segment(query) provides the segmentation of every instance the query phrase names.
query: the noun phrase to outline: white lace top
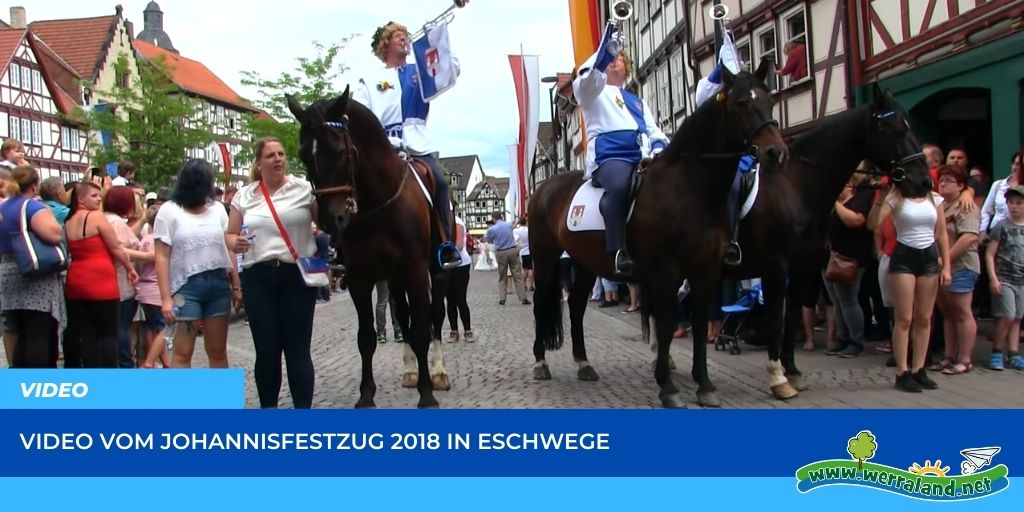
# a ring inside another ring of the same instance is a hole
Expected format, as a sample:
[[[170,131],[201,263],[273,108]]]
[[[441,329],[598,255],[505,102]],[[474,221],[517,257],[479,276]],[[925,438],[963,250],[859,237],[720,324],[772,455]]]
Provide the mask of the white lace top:
[[[223,207],[213,202],[202,214],[189,213],[173,202],[166,202],[160,209],[155,220],[153,233],[155,239],[171,246],[169,276],[171,294],[176,293],[187,281],[190,276],[216,269],[231,269],[232,263],[229,257],[224,235],[228,225],[228,217]]]

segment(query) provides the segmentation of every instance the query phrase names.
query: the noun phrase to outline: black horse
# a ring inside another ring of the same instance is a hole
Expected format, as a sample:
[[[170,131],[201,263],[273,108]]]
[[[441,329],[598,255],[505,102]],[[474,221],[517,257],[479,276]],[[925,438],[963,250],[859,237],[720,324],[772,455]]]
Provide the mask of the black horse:
[[[440,344],[435,344],[430,354],[435,359],[428,365],[428,351],[430,347],[430,315],[431,271],[437,268],[430,257],[439,237],[440,225],[420,187],[416,183],[415,172],[429,189],[432,184],[432,175],[423,168],[418,169],[398,156],[374,114],[360,103],[349,100],[348,88],[339,98],[317,102],[305,109],[289,95],[287,105],[300,124],[300,154],[317,197],[320,226],[335,233],[345,258],[347,283],[359,318],[358,344],[362,362],[361,395],[355,407],[373,407],[376,388],[372,367],[372,358],[377,346],[371,298],[374,283],[388,280],[395,303],[395,315],[408,345],[415,354],[415,361],[407,357],[407,372],[403,377],[403,385],[417,387],[420,394],[419,407],[437,407],[432,389],[448,389],[450,382],[440,359]],[[408,372],[410,362],[414,363],[415,372]]]
[[[760,192],[749,214],[740,224],[740,242],[748,256],[739,267],[724,267],[724,276],[739,279],[758,277],[762,279],[765,301],[763,331],[758,334],[768,341],[768,372],[774,396],[780,399],[792,398],[808,386],[796,366],[794,357],[795,331],[798,325],[803,298],[815,279],[819,279],[823,260],[826,224],[835,201],[861,161],[868,160],[895,180],[929,180],[928,169],[905,112],[888,91],[883,93],[876,85],[870,103],[834,116],[791,144],[791,158],[783,173],[765,173],[761,175]],[[775,392],[787,380],[793,389],[784,393]],[[705,366],[706,360],[694,360],[698,365]],[[695,373],[707,370],[694,369]]]
[[[653,306],[660,343],[655,373],[663,406],[676,408],[684,405],[670,376],[668,351],[675,325],[675,293],[685,278],[690,278],[695,312],[694,330],[705,331],[706,323],[700,317],[702,303],[705,318],[713,288],[718,285],[722,259],[731,236],[727,223],[726,198],[741,156],[752,154],[767,164],[785,162],[787,151],[776,122],[771,117],[773,98],[763,82],[769,68],[766,62],[755,73],[724,74],[725,91],[701,107],[682,123],[667,149],[648,165],[627,230],[627,242],[637,266],[634,276],[645,291],[646,303]],[[595,275],[614,276],[613,257],[604,251],[604,232],[571,232],[565,224],[572,197],[583,181],[580,172],[558,175],[541,184],[531,198],[529,209],[530,241],[535,273],[535,379],[551,379],[544,352],[560,348],[563,341],[559,258],[564,249],[570,253],[575,266],[575,278],[568,298],[574,359],[578,362],[578,379],[597,380],[598,375],[588,361],[583,337],[583,316]],[[700,385],[697,398],[703,402],[710,389],[704,364],[694,364],[694,378]],[[705,343],[696,344],[694,361],[706,358]],[[695,339],[704,339],[705,332],[698,332]]]

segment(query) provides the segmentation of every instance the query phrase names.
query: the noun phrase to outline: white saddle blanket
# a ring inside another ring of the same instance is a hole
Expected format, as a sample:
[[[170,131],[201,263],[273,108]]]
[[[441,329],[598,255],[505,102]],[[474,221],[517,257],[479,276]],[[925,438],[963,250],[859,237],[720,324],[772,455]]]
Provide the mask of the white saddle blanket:
[[[594,187],[591,180],[586,180],[577,190],[573,197],[569,207],[566,220],[569,231],[577,232],[588,231],[605,231],[605,223],[599,207],[600,201],[605,192],[603,188]],[[760,173],[755,171],[754,183],[741,208],[741,219],[746,217],[753,207],[758,194]]]
[[[584,231],[605,231],[605,223],[599,207],[600,201],[605,193],[604,189],[593,186],[591,180],[586,180],[577,190],[570,204],[567,216],[567,228],[571,231],[577,232]]]

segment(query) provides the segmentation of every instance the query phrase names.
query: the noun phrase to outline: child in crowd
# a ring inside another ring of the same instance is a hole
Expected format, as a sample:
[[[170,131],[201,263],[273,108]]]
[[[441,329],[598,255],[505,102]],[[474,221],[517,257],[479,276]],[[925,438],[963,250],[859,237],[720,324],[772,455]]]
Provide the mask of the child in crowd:
[[[988,267],[992,297],[992,313],[997,319],[993,336],[993,351],[989,361],[989,367],[994,370],[1004,370],[1004,344],[1008,350],[1007,358],[1011,367],[1018,370],[1024,370],[1024,358],[1019,353],[1020,322],[1024,314],[1024,185],[1017,185],[1008,189],[1005,194],[1008,217],[995,225],[990,232],[990,242],[985,254]]]
[[[142,323],[145,329],[146,351],[144,360],[139,366],[143,368],[154,368],[157,358],[164,368],[170,368],[171,364],[163,334],[166,326],[161,308],[161,300],[157,280],[155,264],[155,245],[154,236],[152,232],[144,235],[140,243],[139,251],[148,256],[145,258],[135,257],[139,278],[136,284],[136,298],[142,308],[144,319]],[[145,215],[146,223],[152,227],[160,207],[155,205],[148,208]]]

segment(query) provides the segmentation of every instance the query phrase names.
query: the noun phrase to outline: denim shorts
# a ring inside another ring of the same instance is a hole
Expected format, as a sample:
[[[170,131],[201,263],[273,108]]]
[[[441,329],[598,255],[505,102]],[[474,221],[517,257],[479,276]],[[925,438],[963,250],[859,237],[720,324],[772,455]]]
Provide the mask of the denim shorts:
[[[185,284],[177,292],[174,296],[174,303],[180,310],[176,317],[180,321],[195,321],[206,318],[229,316],[231,308],[231,288],[227,274],[224,269],[215,269],[190,276]]]
[[[161,306],[146,304],[140,304],[142,315],[141,323],[147,330],[155,332],[163,330],[166,326]]]
[[[964,294],[973,292],[974,288],[979,276],[979,274],[969,269],[964,268],[957,271],[952,274],[952,280],[947,289],[948,293]]]
[[[924,249],[916,249],[898,242],[890,259],[889,274],[912,274],[919,277],[935,275],[939,273],[938,257],[937,249],[934,244]]]
[[[1001,281],[1002,294],[998,295],[992,295],[991,300],[991,312],[994,317],[999,318],[1011,318],[1019,320],[1024,316],[1024,284],[1015,284]]]

